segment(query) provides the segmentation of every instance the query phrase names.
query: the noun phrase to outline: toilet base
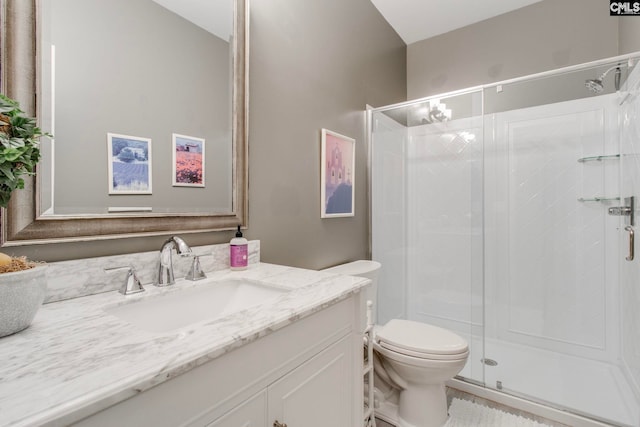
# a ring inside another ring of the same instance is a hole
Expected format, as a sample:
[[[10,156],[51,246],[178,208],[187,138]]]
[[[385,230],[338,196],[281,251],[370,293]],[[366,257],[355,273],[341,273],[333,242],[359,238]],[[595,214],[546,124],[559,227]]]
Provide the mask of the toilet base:
[[[400,391],[398,410],[398,417],[399,427],[440,427],[444,425],[448,418],[448,410],[447,405],[446,392],[444,384],[421,384],[419,385],[410,383],[406,389]]]
[[[448,421],[448,411],[445,387],[444,384],[426,386],[422,385],[419,390],[406,390],[401,393],[395,392],[396,399],[393,398],[379,402],[379,406],[375,407],[375,416],[384,421],[398,427],[441,427]],[[404,410],[401,415],[399,408],[403,402],[412,406],[404,406],[404,408],[410,408],[410,410]],[[417,405],[409,403],[415,400],[419,401]],[[400,405],[393,402],[393,400],[399,401]]]
[[[375,417],[390,424],[397,427],[398,423],[398,410],[397,405],[391,402],[380,402],[380,406],[375,408]]]

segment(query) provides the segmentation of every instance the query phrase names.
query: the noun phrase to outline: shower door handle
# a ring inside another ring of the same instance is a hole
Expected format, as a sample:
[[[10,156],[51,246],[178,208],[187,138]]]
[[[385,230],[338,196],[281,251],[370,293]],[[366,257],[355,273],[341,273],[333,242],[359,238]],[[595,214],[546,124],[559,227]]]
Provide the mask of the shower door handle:
[[[629,226],[626,226],[625,229],[629,234],[629,244],[628,255],[625,259],[628,261],[632,261],[634,258],[634,231],[633,227]]]

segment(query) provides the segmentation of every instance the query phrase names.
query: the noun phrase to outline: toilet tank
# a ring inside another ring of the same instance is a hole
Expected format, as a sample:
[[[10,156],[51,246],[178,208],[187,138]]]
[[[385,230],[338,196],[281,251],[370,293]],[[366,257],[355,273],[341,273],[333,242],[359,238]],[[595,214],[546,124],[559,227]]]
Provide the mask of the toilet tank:
[[[370,287],[367,288],[365,295],[366,300],[370,300],[374,303],[373,318],[374,323],[376,323],[376,310],[375,308],[377,304],[377,280],[381,266],[380,262],[367,260],[360,260],[338,265],[322,270],[324,272],[362,277],[371,279],[372,283]]]

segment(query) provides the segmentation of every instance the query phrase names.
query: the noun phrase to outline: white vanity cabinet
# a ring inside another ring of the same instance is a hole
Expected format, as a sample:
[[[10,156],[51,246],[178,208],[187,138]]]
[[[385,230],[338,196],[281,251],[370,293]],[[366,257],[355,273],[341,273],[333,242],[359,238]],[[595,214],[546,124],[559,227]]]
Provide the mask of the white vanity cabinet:
[[[76,426],[148,426],[271,427],[277,422],[288,427],[350,427],[362,425],[362,333],[361,329],[362,293],[358,293],[344,300],[230,351],[210,361],[77,422]]]
[[[268,422],[267,415],[267,393],[265,389],[249,399],[208,425],[206,427],[266,427]]]
[[[290,427],[316,427],[339,426],[352,427],[351,418],[353,403],[352,395],[353,390],[352,345],[350,338],[344,338],[279,380],[268,388],[268,427],[272,426],[273,419]]]
[[[352,351],[350,338],[345,337],[300,366],[248,400],[207,426],[210,427],[268,427],[277,426],[276,421],[282,425],[308,427],[351,426],[352,382],[351,355]]]

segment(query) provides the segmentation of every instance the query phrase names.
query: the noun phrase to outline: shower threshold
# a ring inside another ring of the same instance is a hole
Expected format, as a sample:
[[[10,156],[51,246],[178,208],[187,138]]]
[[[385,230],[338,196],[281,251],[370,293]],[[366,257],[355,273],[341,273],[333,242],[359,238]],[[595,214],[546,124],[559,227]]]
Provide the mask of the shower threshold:
[[[499,402],[504,404],[573,426],[607,426],[612,424],[623,426],[637,426],[640,419],[640,408],[634,398],[634,393],[631,387],[626,381],[621,369],[613,364],[593,360],[496,340],[487,340],[486,348],[487,356],[499,363],[495,366],[483,365],[481,338],[473,338],[469,360],[466,367],[460,374],[461,379],[453,380],[449,386],[475,394],[480,390],[495,393],[491,399],[515,399],[521,402],[527,402],[535,408],[521,408],[511,403]],[[484,382],[488,387],[476,385],[477,380],[464,381],[464,378],[473,378],[472,372],[482,372],[484,368]],[[552,417],[546,411],[551,411],[556,414]],[[466,390],[471,386],[475,391]]]

